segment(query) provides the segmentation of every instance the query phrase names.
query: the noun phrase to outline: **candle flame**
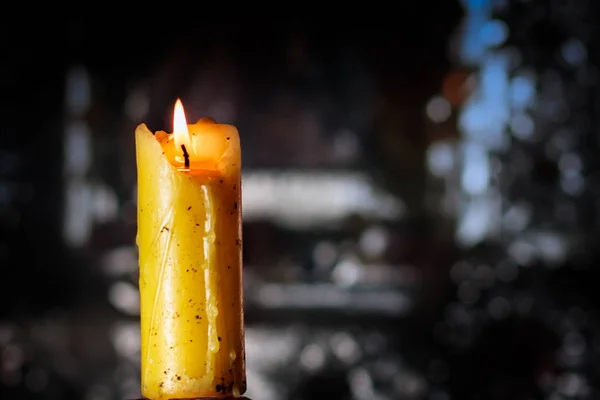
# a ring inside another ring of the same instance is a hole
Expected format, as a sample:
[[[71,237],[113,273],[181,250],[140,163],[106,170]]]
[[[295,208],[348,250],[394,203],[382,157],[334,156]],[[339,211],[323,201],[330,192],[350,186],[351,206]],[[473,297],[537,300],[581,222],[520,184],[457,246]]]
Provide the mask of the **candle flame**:
[[[189,133],[184,109],[181,100],[177,99],[174,107],[173,130],[173,137],[176,149],[176,151],[183,153],[182,146],[183,144],[185,146],[188,153],[190,153],[192,150],[190,143],[191,141]]]

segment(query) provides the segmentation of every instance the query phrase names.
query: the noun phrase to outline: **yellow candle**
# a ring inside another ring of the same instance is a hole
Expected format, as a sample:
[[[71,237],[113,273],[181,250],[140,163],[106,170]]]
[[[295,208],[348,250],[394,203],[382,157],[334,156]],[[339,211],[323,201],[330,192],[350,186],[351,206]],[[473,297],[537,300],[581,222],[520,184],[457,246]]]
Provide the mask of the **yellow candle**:
[[[225,397],[244,393],[246,389],[242,286],[241,240],[241,153],[237,128],[206,119],[187,125],[182,104],[178,99],[175,107],[173,135],[160,131],[153,135],[143,123],[135,131],[138,179],[138,234],[141,310],[141,368],[142,394],[150,400],[195,398],[205,396]]]

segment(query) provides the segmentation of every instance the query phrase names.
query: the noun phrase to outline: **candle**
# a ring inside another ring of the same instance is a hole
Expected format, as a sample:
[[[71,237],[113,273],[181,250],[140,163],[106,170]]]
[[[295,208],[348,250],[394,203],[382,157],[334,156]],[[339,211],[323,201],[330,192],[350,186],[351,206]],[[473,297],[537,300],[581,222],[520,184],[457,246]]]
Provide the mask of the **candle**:
[[[153,135],[143,123],[135,131],[138,180],[138,231],[137,240],[139,251],[141,314],[141,370],[142,394],[150,400],[195,398],[210,396],[223,397],[240,395],[246,390],[243,314],[241,249],[241,153],[238,132],[234,126],[216,123],[209,119],[203,119],[194,124],[187,124],[182,104],[178,99],[174,114],[174,134],[158,131]]]

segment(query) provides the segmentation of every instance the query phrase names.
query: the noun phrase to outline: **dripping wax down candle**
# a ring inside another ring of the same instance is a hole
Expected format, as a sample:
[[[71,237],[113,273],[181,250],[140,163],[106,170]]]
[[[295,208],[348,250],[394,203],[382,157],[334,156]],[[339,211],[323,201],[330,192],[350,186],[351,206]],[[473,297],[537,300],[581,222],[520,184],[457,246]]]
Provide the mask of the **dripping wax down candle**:
[[[141,383],[143,396],[152,400],[239,396],[246,391],[241,252],[241,148],[237,130],[233,125],[218,124],[210,119],[203,119],[194,124],[187,124],[183,106],[178,99],[174,113],[174,133],[159,132],[152,134],[144,124],[138,125],[135,134],[138,182],[138,234],[141,316]]]

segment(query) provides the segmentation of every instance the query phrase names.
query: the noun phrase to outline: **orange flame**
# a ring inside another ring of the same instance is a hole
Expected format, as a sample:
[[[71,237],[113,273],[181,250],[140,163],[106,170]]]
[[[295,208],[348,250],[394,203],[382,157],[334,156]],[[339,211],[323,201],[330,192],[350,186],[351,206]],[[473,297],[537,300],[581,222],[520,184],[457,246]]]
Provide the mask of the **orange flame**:
[[[190,134],[189,133],[184,109],[181,100],[177,99],[174,107],[173,130],[173,137],[176,149],[177,152],[182,151],[182,145],[185,146],[188,153],[192,151]]]

